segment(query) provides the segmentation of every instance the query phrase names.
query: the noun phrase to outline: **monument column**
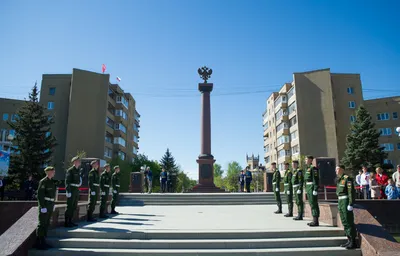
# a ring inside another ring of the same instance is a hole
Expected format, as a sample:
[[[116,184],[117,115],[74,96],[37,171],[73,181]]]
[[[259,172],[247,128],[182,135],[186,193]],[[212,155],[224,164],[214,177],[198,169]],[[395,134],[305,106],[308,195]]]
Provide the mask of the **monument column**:
[[[200,142],[201,146],[201,150],[197,162],[199,165],[199,183],[193,188],[192,192],[201,192],[205,193],[222,192],[226,192],[221,189],[216,187],[214,183],[214,174],[213,165],[215,161],[213,156],[211,153],[211,119],[210,98],[210,94],[213,88],[213,83],[207,83],[207,81],[210,77],[212,73],[212,70],[205,67],[201,67],[203,68],[199,68],[198,72],[200,76],[204,81],[203,83],[199,83],[198,88],[201,93],[201,140]]]

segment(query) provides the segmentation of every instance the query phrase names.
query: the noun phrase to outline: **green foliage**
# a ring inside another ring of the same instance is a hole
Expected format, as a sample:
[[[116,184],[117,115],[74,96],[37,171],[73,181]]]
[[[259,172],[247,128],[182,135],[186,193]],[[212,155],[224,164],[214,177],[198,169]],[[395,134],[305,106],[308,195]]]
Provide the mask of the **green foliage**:
[[[120,191],[123,192],[128,192],[129,190],[131,175],[132,165],[133,164],[128,161],[117,158],[118,159],[114,159],[110,162],[112,173],[113,171],[113,167],[117,165],[120,167]]]
[[[379,142],[380,133],[375,127],[370,114],[364,106],[360,106],[356,113],[356,121],[352,124],[349,135],[347,135],[346,148],[344,156],[340,162],[355,173],[360,169],[362,164],[367,164],[371,166],[382,165],[384,160],[387,156],[387,154],[380,145]]]
[[[179,167],[178,166],[179,172],[178,170],[177,183],[177,191],[175,192],[185,192],[193,188],[194,185],[196,185],[196,181],[190,179],[184,171]]]
[[[51,133],[51,126],[54,122],[52,116],[48,114],[45,107],[40,104],[39,105],[37,84],[35,84],[32,91],[29,95],[29,99],[17,112],[18,117],[15,122],[10,122],[8,123],[11,129],[15,130],[15,136],[12,141],[13,146],[12,148],[13,152],[10,159],[9,178],[9,182],[14,184],[17,186],[21,185],[28,176],[32,175],[34,179],[39,180],[45,176],[43,168],[51,163],[54,149],[57,144],[55,138]]]
[[[83,150],[77,150],[77,152],[76,156],[79,156],[82,160],[82,158],[86,158],[87,157],[87,153]]]
[[[225,178],[225,188],[232,192],[233,191],[238,191],[239,187],[239,183],[238,185],[239,180],[239,176],[242,169],[242,168],[238,162],[234,161],[233,161],[228,164],[227,173],[226,177]]]
[[[178,168],[175,162],[175,160],[168,148],[167,148],[166,152],[160,161],[160,163],[161,167],[165,169],[167,171],[171,178],[171,183],[172,191],[175,192],[177,191],[177,184]]]
[[[306,156],[304,155],[299,155],[298,158],[292,159],[292,158],[288,161],[289,165],[289,168],[292,169],[292,164],[293,160],[297,160],[299,163],[299,168],[301,169],[305,169]]]
[[[224,178],[220,176],[216,176],[215,178],[214,176],[214,184],[218,187],[224,189],[225,189],[225,178]]]
[[[222,166],[219,164],[215,163],[214,166],[214,177],[222,177],[222,176],[224,172],[224,170],[222,170]]]
[[[152,191],[155,192],[159,192],[160,190],[160,179],[159,181],[161,171],[161,167],[158,162],[153,160],[149,160],[147,156],[143,154],[139,154],[134,160],[132,166],[132,172],[140,172],[142,167],[150,167],[151,171],[152,171],[153,177]]]

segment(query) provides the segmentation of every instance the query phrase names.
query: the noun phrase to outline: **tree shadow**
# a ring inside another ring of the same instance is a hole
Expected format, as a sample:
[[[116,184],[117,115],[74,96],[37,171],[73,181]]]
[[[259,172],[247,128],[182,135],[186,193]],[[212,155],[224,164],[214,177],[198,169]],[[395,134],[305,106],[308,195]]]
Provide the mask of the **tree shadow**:
[[[357,224],[357,229],[359,233],[371,236],[376,237],[387,240],[393,242],[397,243],[397,242],[391,234],[386,231],[383,227],[371,224]]]

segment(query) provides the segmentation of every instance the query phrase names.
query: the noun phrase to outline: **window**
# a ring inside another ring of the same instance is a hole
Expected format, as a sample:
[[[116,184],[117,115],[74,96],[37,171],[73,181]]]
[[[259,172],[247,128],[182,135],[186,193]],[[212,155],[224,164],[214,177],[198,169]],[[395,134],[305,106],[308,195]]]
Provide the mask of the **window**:
[[[394,127],[394,131],[396,135],[399,135],[399,132],[397,132],[397,127]]]
[[[270,161],[270,156],[268,156],[264,158],[265,162],[265,163],[269,163]]]
[[[47,153],[51,150],[47,149],[43,151],[43,153]]]
[[[3,121],[8,121],[9,116],[8,113],[4,113],[3,116]]]
[[[114,121],[112,120],[108,117],[106,117],[106,124],[113,129],[114,129],[115,125]]]
[[[46,132],[45,137],[46,135],[46,138],[50,136],[51,134],[51,132]]]
[[[126,135],[126,128],[123,124],[119,123],[120,124],[116,124],[115,127],[116,130],[119,130],[125,133]]]
[[[51,87],[50,89],[49,87],[49,95],[55,95],[56,88],[55,87]]]
[[[289,136],[287,135],[284,135],[280,136],[277,140],[277,146],[278,146],[284,143],[288,143],[290,140]]]
[[[16,114],[12,114],[11,116],[11,120],[12,122],[16,122],[18,118],[18,115]]]
[[[116,116],[120,116],[124,118],[126,121],[128,117],[127,116],[126,112],[125,112],[122,110],[116,110],[115,113]]]
[[[297,130],[291,133],[290,134],[290,140],[292,141],[296,139],[297,139]]]
[[[385,149],[382,150],[387,151],[393,151],[394,149],[394,145],[390,143],[386,143],[379,145]]]
[[[121,137],[118,137],[114,138],[114,143],[118,144],[122,146],[126,147],[126,143],[125,139],[124,139]]]
[[[349,107],[350,108],[355,108],[356,106],[355,102],[353,101],[349,101],[349,105],[348,103]]]
[[[387,136],[392,135],[392,132],[391,128],[381,128],[379,129],[380,131],[381,136]]]
[[[122,103],[122,105],[128,109],[128,101],[124,98],[126,97],[121,96],[117,96],[116,102],[118,103]]]
[[[52,110],[50,109],[54,109],[54,102],[48,102],[47,107],[47,109]]]
[[[397,112],[393,112],[392,115],[393,120],[394,119],[398,119],[398,113]]]
[[[289,100],[295,93],[294,87],[293,86],[288,92],[287,95]]]
[[[355,122],[356,121],[356,117],[352,115],[351,114],[350,119],[351,123]]]
[[[105,140],[105,141],[109,143],[113,143],[113,138],[112,134],[111,134],[107,132],[106,131]]]
[[[348,94],[354,94],[354,90],[353,87],[348,87],[347,90]]]
[[[400,143],[397,143],[397,150],[400,150]]]
[[[299,145],[296,145],[291,148],[292,155],[295,155],[299,153]]]
[[[15,135],[15,130],[9,130],[9,137],[10,135],[14,137]]]
[[[289,106],[288,110],[289,112],[289,116],[290,115],[295,112],[296,112],[296,102],[294,102]]]
[[[388,120],[390,119],[389,114],[390,113],[378,113],[377,116],[377,120],[379,121]]]
[[[135,147],[133,147],[133,154],[137,154],[137,148]]]
[[[386,159],[384,160],[384,164],[393,164],[392,160]]]
[[[126,156],[126,154],[124,152],[120,151],[119,150],[118,155],[121,160],[125,160]]]
[[[137,136],[135,134],[134,136],[134,140],[133,138],[134,142],[138,143],[139,141]]]
[[[289,124],[290,127],[295,126],[293,125],[297,124],[297,116],[294,116],[294,117],[290,119]]]
[[[104,156],[110,158],[112,158],[112,149],[111,149],[107,147],[105,147],[105,149]]]
[[[269,144],[264,147],[264,151],[268,153],[270,150],[270,145]]]
[[[277,126],[276,131],[278,132],[283,129],[288,129],[289,127],[288,128],[288,123],[284,122],[283,122]]]

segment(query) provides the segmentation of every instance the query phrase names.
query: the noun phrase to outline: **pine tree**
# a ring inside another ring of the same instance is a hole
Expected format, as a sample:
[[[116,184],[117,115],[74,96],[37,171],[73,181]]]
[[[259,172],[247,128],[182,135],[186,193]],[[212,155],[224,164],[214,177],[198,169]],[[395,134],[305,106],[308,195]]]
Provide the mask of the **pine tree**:
[[[351,127],[350,132],[347,136],[346,148],[344,157],[342,158],[342,162],[346,167],[350,169],[355,173],[360,168],[363,163],[371,166],[382,165],[384,160],[387,156],[387,154],[384,150],[384,148],[380,146],[379,142],[380,132],[375,127],[375,123],[372,122],[372,117],[364,106],[360,106],[356,113],[356,119]]]
[[[52,135],[50,127],[54,122],[53,117],[46,112],[46,108],[39,103],[38,96],[38,90],[36,82],[29,96],[29,100],[25,101],[25,103],[17,112],[18,117],[16,122],[8,122],[9,126],[15,131],[15,136],[12,141],[12,154],[10,160],[9,176],[12,183],[18,186],[30,175],[32,175],[34,179],[39,180],[46,175],[42,169],[51,162],[54,148],[57,145],[55,137]]]
[[[166,152],[160,161],[160,166],[166,170],[169,173],[171,182],[171,188],[174,193],[176,191],[177,181],[178,168],[175,162],[175,160],[168,148]]]

